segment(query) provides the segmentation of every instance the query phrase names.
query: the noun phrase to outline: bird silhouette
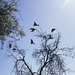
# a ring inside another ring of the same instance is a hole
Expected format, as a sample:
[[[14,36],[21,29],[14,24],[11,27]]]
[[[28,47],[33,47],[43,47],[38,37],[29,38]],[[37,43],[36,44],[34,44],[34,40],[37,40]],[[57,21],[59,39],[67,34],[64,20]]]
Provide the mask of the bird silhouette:
[[[30,28],[31,32],[32,32],[37,30],[34,28]]]
[[[35,44],[31,38],[31,44],[34,44],[35,46]]]
[[[9,48],[11,48],[11,46],[13,45],[9,44]]]
[[[53,39],[52,35],[49,35],[49,39]]]
[[[33,25],[34,26],[39,26],[39,23],[38,25],[35,21]]]
[[[14,50],[16,50],[16,48],[11,49]]]
[[[56,29],[53,28],[51,31],[52,32],[54,32]]]

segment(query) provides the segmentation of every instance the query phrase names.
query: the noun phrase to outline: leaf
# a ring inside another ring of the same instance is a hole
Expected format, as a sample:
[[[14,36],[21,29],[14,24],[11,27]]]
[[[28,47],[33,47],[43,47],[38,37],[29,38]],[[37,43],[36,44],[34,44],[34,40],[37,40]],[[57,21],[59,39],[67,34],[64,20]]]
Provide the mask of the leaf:
[[[1,47],[1,50],[3,50],[3,47]]]
[[[2,42],[2,46],[4,43],[5,42]]]

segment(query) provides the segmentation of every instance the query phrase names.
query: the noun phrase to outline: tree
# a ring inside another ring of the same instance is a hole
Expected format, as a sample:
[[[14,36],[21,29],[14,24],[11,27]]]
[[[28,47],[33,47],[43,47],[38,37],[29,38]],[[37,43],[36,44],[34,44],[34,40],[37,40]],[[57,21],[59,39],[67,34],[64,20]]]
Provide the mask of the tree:
[[[17,17],[15,16],[15,12],[19,12],[17,6],[17,2],[14,0],[10,0],[8,1],[4,0],[0,0],[0,38],[2,46],[4,43],[5,40],[6,42],[6,37],[14,38],[16,37],[12,34],[15,34],[17,37],[18,35],[22,37],[23,36],[25,35],[22,28],[20,27]],[[1,48],[2,48],[2,47],[1,46]]]
[[[10,54],[10,56],[14,57],[15,59],[14,72],[15,70],[16,75],[36,75],[34,74],[41,75],[64,75],[64,74],[66,75],[66,71],[68,71],[68,69],[66,69],[66,67],[63,57],[71,57],[73,58],[75,54],[73,54],[73,50],[75,49],[67,47],[61,48],[60,47],[60,37],[61,37],[60,33],[52,34],[46,34],[48,33],[38,31],[38,34],[36,36],[40,38],[41,38],[41,49],[35,49],[33,53],[32,54],[33,58],[36,58],[36,60],[38,63],[39,67],[37,71],[38,72],[33,72],[31,67],[30,67],[26,61],[25,56],[26,53],[24,49],[19,49],[16,42],[15,41],[15,45],[16,51],[15,52]],[[51,38],[49,37],[53,37],[53,39]],[[16,55],[17,53],[18,57]]]

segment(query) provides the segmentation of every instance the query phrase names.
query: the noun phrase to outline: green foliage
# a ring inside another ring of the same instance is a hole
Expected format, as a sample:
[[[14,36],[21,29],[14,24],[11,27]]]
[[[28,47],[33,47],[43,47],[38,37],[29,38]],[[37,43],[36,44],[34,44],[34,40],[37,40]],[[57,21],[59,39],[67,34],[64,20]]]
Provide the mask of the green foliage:
[[[24,37],[25,35],[22,28],[18,31],[22,38],[23,35]]]
[[[14,16],[16,11],[17,12],[18,12],[17,3],[16,4],[15,0],[8,1],[2,0],[0,0],[0,40],[3,41],[1,42],[6,41],[6,37],[10,37],[9,36],[11,33],[14,38],[13,34],[21,36],[21,37],[25,35],[23,31],[21,30],[20,29],[19,23],[16,17],[17,16]],[[12,37],[11,36],[11,38],[12,38]],[[1,47],[1,49],[2,49],[2,48]]]
[[[1,47],[1,51],[3,48],[4,47]]]

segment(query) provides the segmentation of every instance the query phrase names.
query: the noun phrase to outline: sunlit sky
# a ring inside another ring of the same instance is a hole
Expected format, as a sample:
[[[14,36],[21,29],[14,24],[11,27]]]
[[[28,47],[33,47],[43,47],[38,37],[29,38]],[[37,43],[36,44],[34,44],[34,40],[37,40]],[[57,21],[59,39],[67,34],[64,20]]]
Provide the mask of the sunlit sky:
[[[28,53],[27,59],[30,59],[26,61],[31,65],[32,66],[34,67],[32,68],[35,72],[34,60],[30,60],[32,59],[30,55],[29,57],[29,53],[32,53],[34,48],[36,48],[40,47],[37,38],[34,37],[34,33],[35,35],[36,33],[37,32],[31,33],[29,29],[32,27],[33,27],[33,23],[35,22],[39,24],[41,26],[37,27],[34,28],[40,29],[41,28],[42,30],[48,32],[46,33],[50,33],[50,31],[52,28],[56,28],[57,29],[56,32],[61,32],[61,46],[64,47],[75,47],[75,0],[21,0],[19,3],[19,11],[22,17],[21,19],[19,15],[18,13],[17,16],[19,18],[20,18],[19,21],[20,25],[23,27],[26,34],[26,36],[21,39],[19,43],[18,43],[20,48],[29,49],[29,52],[28,50],[26,56]],[[5,49],[1,51],[0,52],[0,75],[10,75],[13,68],[13,66],[14,64],[12,59],[6,58],[5,51],[6,53],[6,49]],[[68,59],[67,66],[74,70],[75,70],[75,60],[73,59]],[[30,44],[30,39],[33,38],[35,42],[35,46]],[[71,73],[73,72],[67,74],[70,75],[75,75],[75,72]]]

